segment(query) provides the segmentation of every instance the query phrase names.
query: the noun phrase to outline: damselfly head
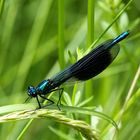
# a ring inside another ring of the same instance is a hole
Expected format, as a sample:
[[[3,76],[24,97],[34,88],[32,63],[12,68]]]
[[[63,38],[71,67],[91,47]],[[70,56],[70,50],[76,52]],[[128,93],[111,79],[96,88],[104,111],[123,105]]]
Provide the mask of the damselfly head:
[[[28,89],[28,95],[32,97],[36,97],[37,95],[36,88],[33,86],[29,86]]]

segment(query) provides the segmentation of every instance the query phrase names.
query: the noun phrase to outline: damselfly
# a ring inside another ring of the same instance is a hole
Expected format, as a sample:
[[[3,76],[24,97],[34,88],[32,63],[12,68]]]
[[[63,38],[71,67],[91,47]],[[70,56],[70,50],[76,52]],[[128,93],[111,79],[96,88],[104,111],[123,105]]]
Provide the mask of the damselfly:
[[[63,91],[63,88],[60,88],[61,85],[72,78],[76,81],[84,81],[89,79],[99,74],[100,73],[115,59],[119,52],[120,48],[118,44],[116,44],[125,38],[129,35],[129,32],[127,31],[125,32],[124,32],[114,39],[112,39],[108,40],[97,47],[90,52],[82,58],[75,63],[59,73],[55,76],[49,79],[42,81],[37,87],[31,86],[28,87],[28,95],[32,98],[36,98],[40,109],[41,107],[41,106],[38,96],[44,99],[49,101],[52,104],[55,102],[51,100],[44,96],[47,94],[51,93],[51,92],[59,90],[59,99],[57,103],[58,109],[59,107],[59,105]]]

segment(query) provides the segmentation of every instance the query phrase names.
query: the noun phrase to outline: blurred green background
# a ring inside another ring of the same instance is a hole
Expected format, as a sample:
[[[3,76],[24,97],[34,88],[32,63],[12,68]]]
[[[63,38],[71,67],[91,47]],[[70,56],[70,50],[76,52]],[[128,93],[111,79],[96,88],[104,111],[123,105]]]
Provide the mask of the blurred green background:
[[[62,101],[65,106],[70,105],[81,107],[95,108],[99,111],[109,116],[117,122],[121,122],[119,124],[120,130],[114,135],[115,131],[113,127],[104,120],[94,116],[81,115],[81,116],[75,113],[75,119],[80,119],[85,121],[99,131],[101,139],[106,140],[112,139],[123,140],[139,140],[140,134],[140,79],[133,80],[139,67],[140,61],[140,9],[140,4],[138,0],[55,0],[1,0],[0,3],[0,105],[2,106],[14,104],[23,103],[28,96],[26,90],[29,85],[36,85],[43,80],[52,77],[58,72],[74,62],[83,56],[85,51],[91,47],[90,45],[96,40],[98,45],[103,41],[117,36],[124,31],[130,30],[130,35],[120,43],[121,47],[120,53],[113,63],[103,72],[98,76],[87,82],[69,86],[65,86],[65,90]],[[77,140],[84,139],[78,132],[68,127],[48,119],[39,119],[32,122],[32,123],[21,138],[23,140],[43,140],[47,139],[56,140],[56,139]],[[0,124],[0,140],[14,140],[18,137],[28,121],[29,120]],[[52,97],[57,100],[58,99],[57,94],[54,93]],[[85,99],[89,99],[89,102],[84,103]],[[36,102],[34,99],[29,102]],[[49,128],[54,128],[55,131]],[[72,115],[66,114],[70,117]],[[122,10],[121,14],[118,13]],[[130,89],[134,87],[132,91]]]

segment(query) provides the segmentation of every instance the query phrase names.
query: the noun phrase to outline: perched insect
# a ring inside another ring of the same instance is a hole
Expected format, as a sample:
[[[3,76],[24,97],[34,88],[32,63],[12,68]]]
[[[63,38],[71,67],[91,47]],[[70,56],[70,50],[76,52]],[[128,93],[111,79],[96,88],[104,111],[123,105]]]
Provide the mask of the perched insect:
[[[72,78],[76,81],[84,81],[89,79],[97,75],[103,71],[116,57],[119,52],[120,48],[117,44],[119,42],[125,38],[129,35],[129,32],[128,31],[124,32],[114,39],[108,40],[97,47],[90,52],[82,58],[75,63],[56,75],[52,78],[42,81],[37,87],[31,86],[28,87],[28,95],[31,97],[36,98],[40,109],[41,107],[41,105],[39,101],[38,96],[39,96],[44,99],[49,101],[52,105],[54,102],[46,97],[44,96],[47,94],[51,93],[51,92],[59,90],[59,99],[57,103],[58,109],[59,107],[59,105],[63,91],[63,88],[60,88],[60,85]]]

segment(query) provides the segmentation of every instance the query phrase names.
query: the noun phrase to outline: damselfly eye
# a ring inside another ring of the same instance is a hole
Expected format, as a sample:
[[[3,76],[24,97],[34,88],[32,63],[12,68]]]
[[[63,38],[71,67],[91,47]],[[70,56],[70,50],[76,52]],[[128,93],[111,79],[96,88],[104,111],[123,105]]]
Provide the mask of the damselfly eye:
[[[31,86],[29,86],[28,89],[28,95],[32,97],[36,97],[37,96],[36,89],[35,87]]]

